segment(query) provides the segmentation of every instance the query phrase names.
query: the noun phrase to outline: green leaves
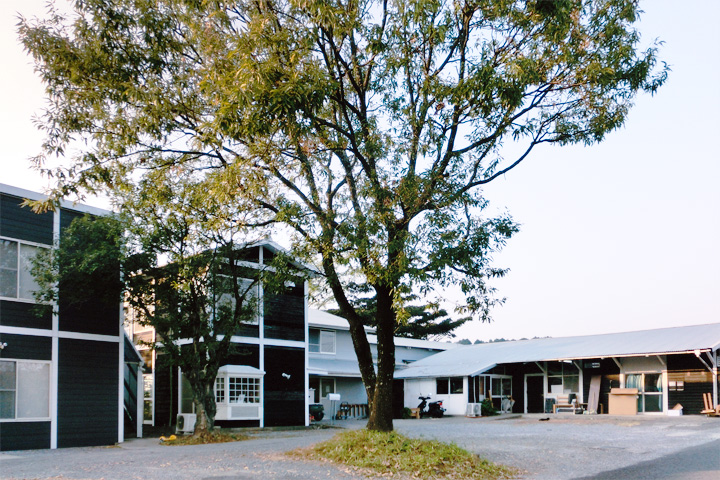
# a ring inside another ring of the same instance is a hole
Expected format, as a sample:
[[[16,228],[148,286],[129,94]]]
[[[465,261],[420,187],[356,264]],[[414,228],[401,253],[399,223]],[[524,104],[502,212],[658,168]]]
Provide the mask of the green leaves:
[[[496,300],[488,279],[505,273],[491,264],[492,256],[518,229],[508,216],[488,216],[482,186],[517,167],[542,143],[594,144],[622,125],[638,93],[654,93],[665,82],[668,69],[657,61],[657,43],[642,48],[634,25],[640,12],[635,0],[592,0],[362,1],[282,0],[276,2],[157,0],[86,0],[76,3],[77,19],[20,20],[19,33],[47,86],[49,106],[40,123],[49,135],[37,167],[45,169],[45,156],[63,155],[79,145],[82,153],[48,174],[57,181],[54,196],[101,189],[129,208],[156,203],[166,208],[152,228],[174,240],[191,238],[207,245],[221,241],[202,232],[233,225],[234,235],[268,233],[280,225],[291,238],[295,254],[319,265],[336,302],[356,328],[362,321],[348,300],[347,287],[350,281],[367,282],[378,294],[378,324],[391,332],[401,311],[392,298],[414,289],[424,293],[456,285],[467,295],[465,309],[486,320]],[[368,383],[374,383],[369,347],[358,342],[369,362],[363,370]],[[182,221],[191,210],[193,222]]]

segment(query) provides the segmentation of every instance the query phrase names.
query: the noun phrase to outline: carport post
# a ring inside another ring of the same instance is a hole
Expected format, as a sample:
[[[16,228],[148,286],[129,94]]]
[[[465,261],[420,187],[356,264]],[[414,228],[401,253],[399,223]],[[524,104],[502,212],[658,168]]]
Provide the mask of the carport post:
[[[712,371],[713,383],[713,406],[716,407],[718,406],[718,352],[717,350],[713,352],[713,367]]]

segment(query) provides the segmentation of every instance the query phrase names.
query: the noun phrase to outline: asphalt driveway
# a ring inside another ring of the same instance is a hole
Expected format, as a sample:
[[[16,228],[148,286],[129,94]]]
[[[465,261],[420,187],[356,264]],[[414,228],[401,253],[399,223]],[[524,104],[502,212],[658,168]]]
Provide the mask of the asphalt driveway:
[[[396,430],[413,437],[433,438],[456,443],[492,461],[514,466],[524,471],[522,478],[539,480],[648,478],[687,479],[720,479],[720,419],[697,416],[673,417],[623,417],[567,415],[510,415],[501,417],[469,419],[462,417],[395,421]],[[151,480],[184,479],[354,479],[367,477],[330,464],[291,459],[282,454],[288,451],[328,439],[338,430],[332,429],[254,431],[251,440],[233,443],[182,447],[161,446],[157,439],[134,439],[117,446],[0,453],[0,479],[136,479]],[[336,424],[344,428],[362,428],[363,421],[343,421]]]

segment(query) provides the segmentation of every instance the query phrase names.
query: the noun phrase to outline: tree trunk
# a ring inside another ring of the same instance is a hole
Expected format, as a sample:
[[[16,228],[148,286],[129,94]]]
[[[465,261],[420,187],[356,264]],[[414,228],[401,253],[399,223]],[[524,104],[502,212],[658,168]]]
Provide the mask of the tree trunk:
[[[373,407],[370,411],[366,429],[378,431],[393,431],[393,384],[395,364],[395,348],[394,344],[395,320],[395,314],[392,304],[392,290],[387,287],[375,286],[377,297],[377,330],[378,366],[373,399],[372,403]]]
[[[206,412],[205,407],[202,402],[194,401],[195,407],[196,417],[196,421],[194,430],[193,435],[198,436],[205,434],[209,431],[208,424],[208,420]]]
[[[199,399],[197,393],[193,401],[195,406],[196,418],[195,428],[193,434],[195,436],[200,436],[213,430],[216,411],[216,406],[214,396],[214,378],[211,385],[202,385],[201,390],[202,394]]]

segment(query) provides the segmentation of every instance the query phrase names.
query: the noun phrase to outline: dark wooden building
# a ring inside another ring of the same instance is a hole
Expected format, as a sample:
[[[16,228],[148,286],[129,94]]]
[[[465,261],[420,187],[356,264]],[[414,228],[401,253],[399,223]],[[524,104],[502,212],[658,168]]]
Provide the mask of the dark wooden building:
[[[255,294],[258,301],[256,318],[242,326],[233,338],[233,349],[227,364],[220,369],[215,386],[217,409],[216,425],[231,427],[253,427],[307,425],[309,421],[307,354],[308,311],[307,306],[307,283],[299,278],[295,283],[288,282],[283,292],[269,294],[259,284]],[[191,390],[179,368],[168,365],[162,353],[154,352],[140,343],[156,341],[153,328],[133,324],[133,337],[145,360],[145,404],[144,413],[146,425],[163,426],[177,425],[180,431],[192,431],[195,419]],[[269,241],[244,248],[243,263],[247,268],[260,268],[272,259],[281,247]]]
[[[124,432],[123,373],[125,366],[124,336],[120,301],[109,303],[90,302],[80,305],[69,305],[63,302],[62,288],[59,294],[59,305],[37,305],[32,292],[37,287],[30,272],[30,258],[40,250],[52,248],[54,241],[73,219],[86,214],[101,215],[108,213],[95,208],[64,203],[57,211],[37,214],[22,205],[23,199],[40,199],[39,194],[0,184],[0,450],[8,450],[107,445],[122,441]]]

